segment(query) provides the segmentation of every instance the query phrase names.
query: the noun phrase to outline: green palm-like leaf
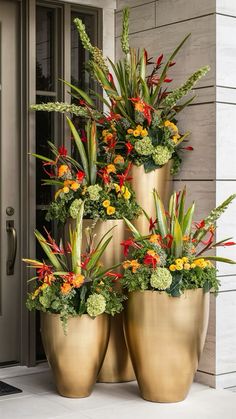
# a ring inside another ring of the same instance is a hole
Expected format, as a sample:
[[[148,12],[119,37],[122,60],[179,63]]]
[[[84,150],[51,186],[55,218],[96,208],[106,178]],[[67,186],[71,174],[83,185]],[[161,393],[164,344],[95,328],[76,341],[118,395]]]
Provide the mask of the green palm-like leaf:
[[[127,226],[128,226],[134,237],[134,238],[138,239],[142,238],[142,236],[139,232],[135,227],[127,218],[123,217],[124,220]]]
[[[165,209],[163,203],[160,198],[160,197],[155,189],[153,192],[156,212],[156,216],[158,223],[158,228],[162,237],[164,237],[168,234],[167,217],[166,219]]]
[[[183,244],[183,237],[181,227],[179,223],[177,218],[175,218],[174,232],[172,248],[173,248],[173,253],[176,258],[180,257],[182,256]]]
[[[215,261],[231,264],[236,264],[236,261],[231,260],[231,259],[215,256],[201,256],[201,258],[202,259],[210,260]],[[195,260],[200,259],[200,258],[196,258]]]
[[[78,95],[82,97],[87,103],[93,107],[95,106],[94,102],[93,101],[89,95],[82,90],[68,82],[62,79],[58,79],[61,81],[66,85],[76,92],[78,93]]]
[[[193,217],[195,209],[195,203],[193,202],[192,206],[188,209],[186,214],[185,215],[183,219],[183,225],[182,229],[183,233],[183,236],[189,236],[191,232],[192,226]]]
[[[76,274],[80,274],[81,272],[81,257],[82,237],[82,225],[83,221],[84,205],[84,200],[81,204],[76,221],[75,230],[73,231],[72,232],[70,228],[71,245],[72,249],[71,253],[72,265],[72,271]]]
[[[94,269],[97,263],[100,259],[108,245],[112,239],[112,236],[108,238],[103,245],[100,246],[92,255],[87,265],[86,269],[89,271],[93,269]]]
[[[79,134],[70,118],[66,117],[68,123],[74,139],[80,156],[83,167],[88,183],[90,182],[89,164],[88,161],[85,149],[82,141],[79,135]]]
[[[184,214],[185,205],[186,191],[186,186],[185,186],[181,194],[180,199],[178,213],[178,217],[179,223],[181,227],[182,228],[183,228]]]
[[[42,234],[37,230],[35,230],[35,235],[39,243],[50,261],[50,262],[57,271],[59,271],[63,270],[63,268],[56,254],[53,253],[50,246],[47,244],[46,240]]]
[[[88,120],[87,127],[87,138],[88,144],[87,142],[88,148],[88,158],[89,164],[90,182],[92,186],[96,183],[97,173],[97,167],[96,163],[97,159],[97,150],[96,129],[96,123],[93,121],[91,124]]]

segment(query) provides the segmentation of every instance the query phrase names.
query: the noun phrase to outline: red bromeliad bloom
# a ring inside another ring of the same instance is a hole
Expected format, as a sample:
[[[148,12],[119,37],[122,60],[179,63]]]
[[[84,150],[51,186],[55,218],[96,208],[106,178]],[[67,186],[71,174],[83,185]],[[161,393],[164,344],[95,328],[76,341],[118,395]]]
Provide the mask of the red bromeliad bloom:
[[[63,246],[58,246],[55,241],[51,236],[49,232],[47,231],[45,227],[44,228],[46,232],[48,241],[47,243],[51,248],[52,249],[52,253],[57,254],[64,254],[65,252]]]
[[[186,146],[188,147],[182,147],[183,150],[192,151],[195,149],[191,146]]]
[[[154,229],[156,224],[157,224],[157,219],[154,221],[152,218],[152,216],[149,220],[149,231],[153,230]]]
[[[140,250],[141,246],[136,243],[132,238],[129,239],[125,240],[120,243],[121,246],[124,246],[123,252],[125,257],[127,257],[129,252],[129,249],[130,247],[139,248]]]
[[[37,269],[37,273],[39,281],[40,280],[42,280],[45,276],[52,275],[53,271],[52,272],[52,267],[44,263],[44,264],[41,265],[40,268]]]
[[[111,282],[116,282],[117,280],[122,278],[123,276],[122,274],[115,272],[107,272],[105,275],[105,276],[113,278],[113,281]]]
[[[67,150],[63,144],[62,147],[61,145],[58,149],[59,153],[60,156],[65,157],[67,156]]]
[[[195,223],[196,228],[199,229],[200,229],[204,228],[205,224],[205,221],[203,220],[202,219],[199,223]]]
[[[116,121],[121,119],[121,115],[116,113],[113,113],[111,110],[110,113],[106,118],[106,119],[108,122],[116,120],[114,121]]]
[[[76,175],[77,180],[80,182],[82,182],[85,177],[85,175],[84,171],[81,171],[79,170]]]
[[[84,129],[81,129],[81,140],[82,142],[87,143],[87,139],[86,134]]]
[[[147,253],[144,258],[143,261],[144,264],[147,265],[152,265],[153,269],[156,268],[157,263],[161,260],[160,259],[158,255],[153,255],[149,253]]]
[[[105,184],[109,184],[111,180],[111,178],[106,168],[101,169],[98,173],[98,174],[102,179],[104,183]]]
[[[125,181],[129,181],[132,180],[132,177],[129,177],[128,175],[132,165],[131,161],[128,165],[128,166],[124,173],[120,174],[117,175],[117,176],[119,180],[119,186],[122,187],[124,185]]]
[[[125,145],[127,149],[127,155],[129,155],[133,149],[135,147],[128,141]]]
[[[217,245],[218,246],[224,246],[222,247],[227,246],[231,246],[236,245],[236,243],[234,242],[224,242]]]
[[[145,102],[139,97],[135,98],[130,98],[131,102],[134,104],[135,110],[139,111],[139,112],[143,113],[143,114],[146,119],[148,123],[149,126],[151,122],[151,110],[153,110],[153,107],[149,105]]]

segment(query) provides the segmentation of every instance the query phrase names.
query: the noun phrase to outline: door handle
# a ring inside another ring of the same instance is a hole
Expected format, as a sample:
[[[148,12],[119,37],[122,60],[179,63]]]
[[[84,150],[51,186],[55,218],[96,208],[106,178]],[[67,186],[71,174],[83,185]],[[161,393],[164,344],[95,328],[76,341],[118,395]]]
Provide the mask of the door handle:
[[[17,247],[17,234],[16,230],[14,226],[14,221],[12,220],[7,220],[6,223],[6,229],[8,237],[8,254],[7,258],[6,271],[7,275],[13,275],[14,273],[14,266],[16,257]]]

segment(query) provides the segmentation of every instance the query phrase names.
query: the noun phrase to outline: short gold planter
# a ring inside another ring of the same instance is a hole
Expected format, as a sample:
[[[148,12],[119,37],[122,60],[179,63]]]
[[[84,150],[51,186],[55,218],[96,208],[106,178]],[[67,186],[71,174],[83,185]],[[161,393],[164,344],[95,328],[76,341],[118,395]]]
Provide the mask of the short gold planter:
[[[146,174],[143,166],[137,166],[133,165],[131,171],[131,176],[132,178],[131,183],[134,190],[136,194],[136,198],[137,202],[146,212],[150,216],[154,217],[155,212],[155,208],[153,196],[152,192],[155,187],[165,205],[168,201],[169,197],[172,190],[172,179],[170,174],[171,164],[171,160],[169,163],[160,168]],[[143,234],[147,234],[149,226],[148,220],[144,215],[140,215],[138,219],[134,221],[134,224],[139,231]]]
[[[108,315],[104,314],[93,319],[86,315],[69,318],[67,336],[64,333],[59,314],[41,313],[41,329],[42,339],[47,359],[52,369],[56,387],[60,395],[72,398],[80,398],[90,396],[106,352],[109,338],[110,320]]]
[[[130,293],[125,309],[124,326],[126,338],[131,358],[141,394],[144,399],[155,402],[177,402],[185,399],[192,383],[204,345],[207,330],[209,313],[209,293],[204,293],[202,289],[186,290],[181,297],[170,297],[165,292],[139,291]]]

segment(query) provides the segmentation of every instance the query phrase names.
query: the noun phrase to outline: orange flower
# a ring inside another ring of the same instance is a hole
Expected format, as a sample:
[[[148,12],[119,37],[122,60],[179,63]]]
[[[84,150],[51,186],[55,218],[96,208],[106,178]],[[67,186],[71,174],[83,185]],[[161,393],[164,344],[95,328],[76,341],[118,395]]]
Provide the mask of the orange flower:
[[[135,110],[140,112],[144,112],[144,103],[141,101],[138,102],[134,104]]]
[[[183,236],[183,241],[189,241],[190,237],[189,239],[189,236]]]
[[[72,287],[69,283],[63,283],[63,285],[61,287],[61,293],[63,294],[67,294],[71,291]]]
[[[160,256],[153,250],[149,250],[148,249],[147,254],[151,256],[158,262],[160,261]]]
[[[154,234],[150,236],[149,240],[151,243],[155,243],[159,244],[161,241],[161,236],[158,234]]]
[[[80,274],[77,274],[72,281],[72,285],[76,288],[78,288],[83,284],[84,280],[84,276]]]
[[[121,155],[117,155],[114,160],[114,164],[124,164],[124,159]]]
[[[68,186],[64,186],[63,189],[62,189],[64,193],[68,193],[69,191],[69,187]]]
[[[79,189],[80,185],[79,183],[75,182],[74,181],[71,185],[71,189],[74,191],[77,191]]]
[[[61,165],[58,169],[58,177],[61,177],[65,175],[69,170],[69,169],[68,165]]]
[[[132,272],[135,273],[137,272],[137,270],[140,266],[140,265],[137,260],[128,260],[124,262],[123,265],[124,269],[131,268],[132,268]]]
[[[106,168],[106,170],[108,174],[111,173],[116,173],[116,168],[114,164],[109,164]]]

